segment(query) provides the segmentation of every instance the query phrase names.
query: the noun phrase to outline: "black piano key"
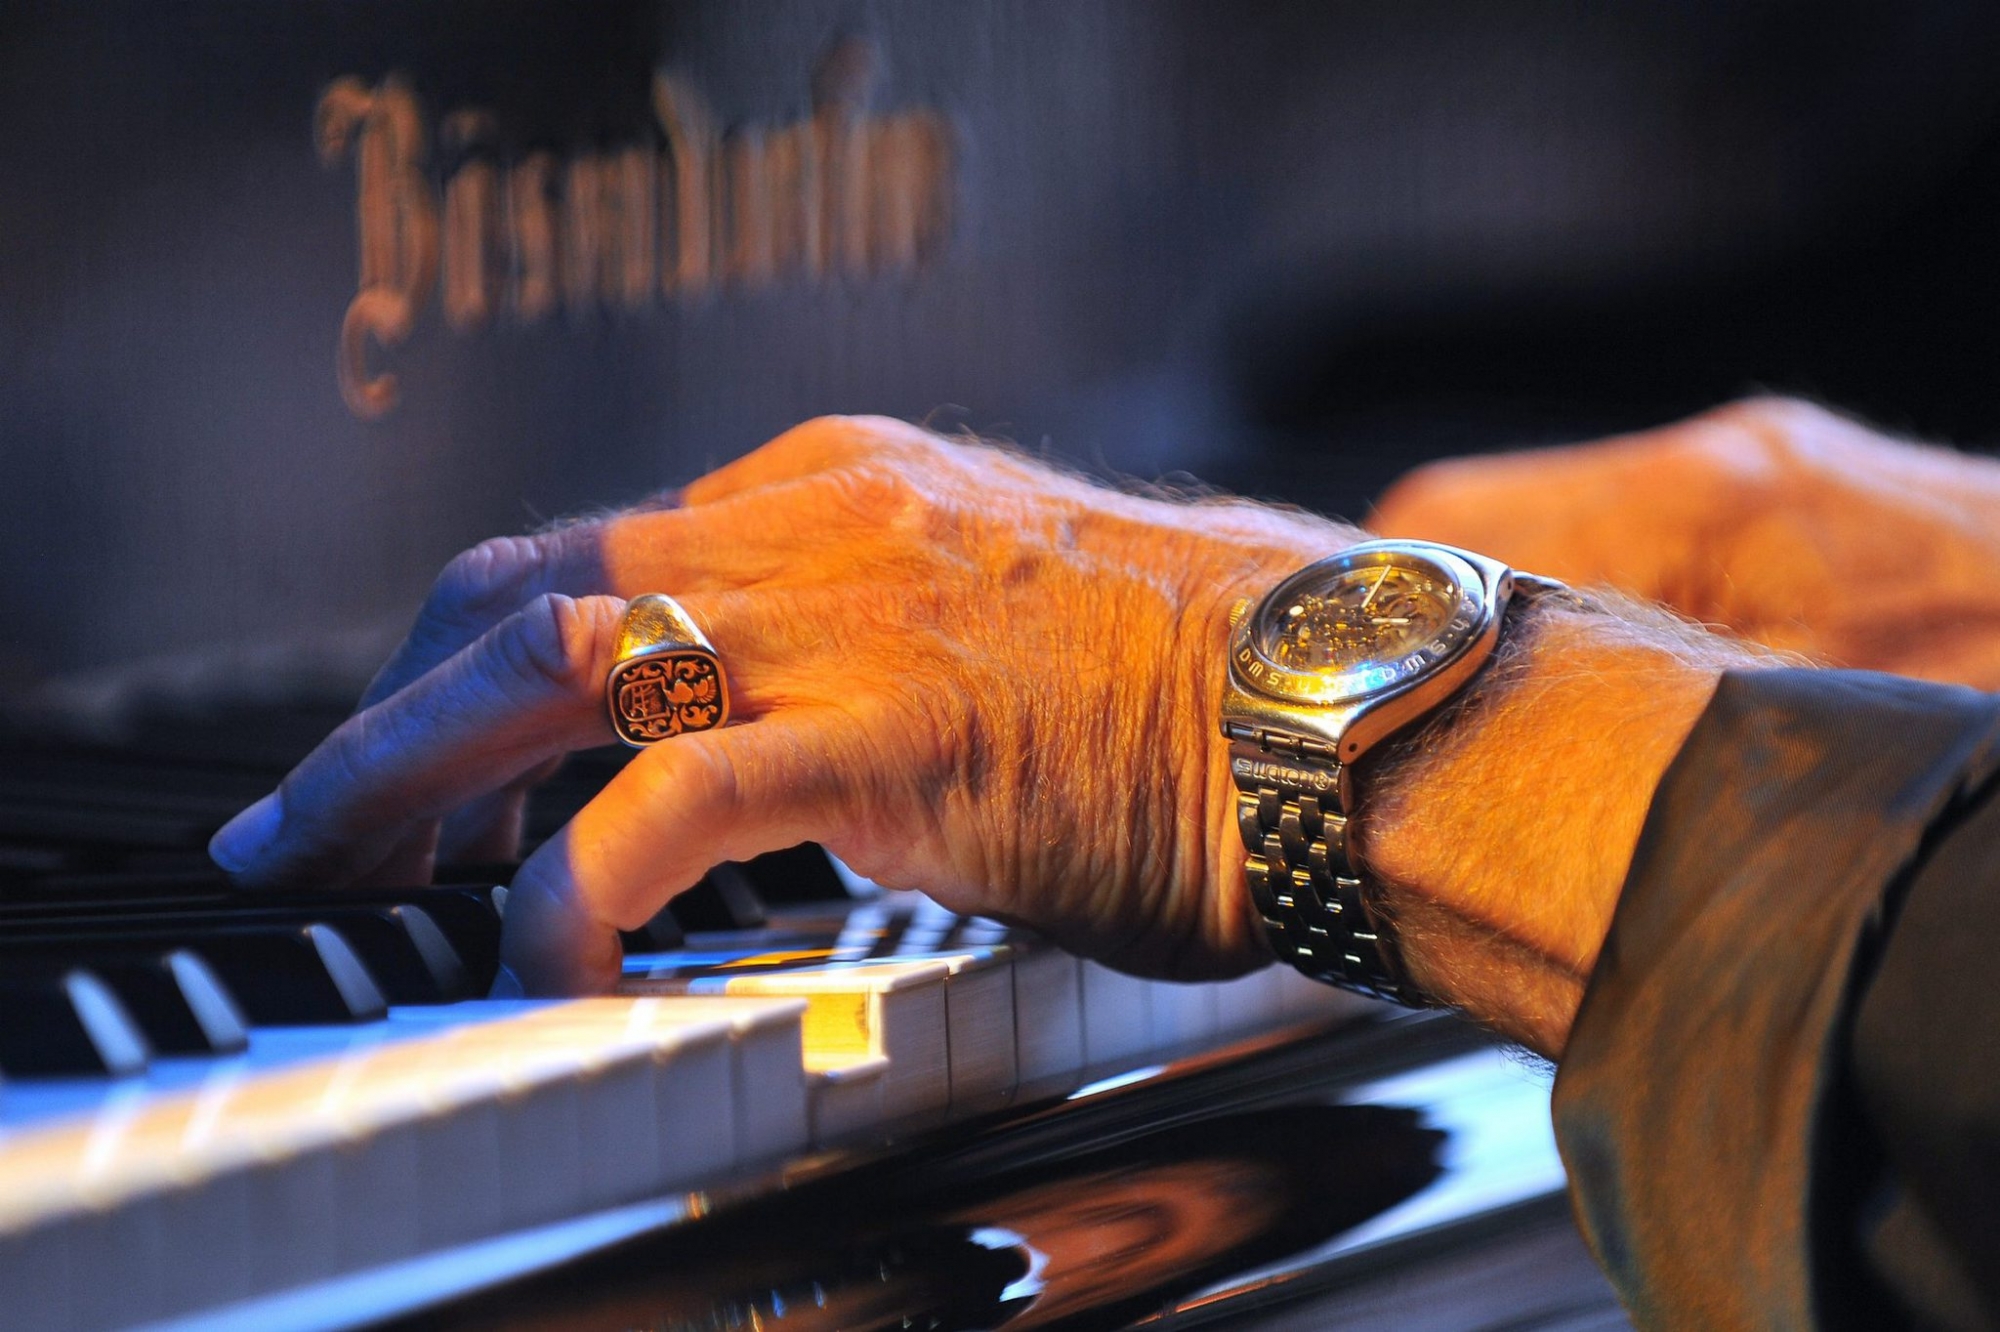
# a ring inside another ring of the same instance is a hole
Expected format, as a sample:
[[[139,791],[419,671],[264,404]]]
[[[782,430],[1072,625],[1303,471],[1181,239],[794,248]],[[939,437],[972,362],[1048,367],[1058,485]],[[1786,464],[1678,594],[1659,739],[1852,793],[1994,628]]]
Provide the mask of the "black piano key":
[[[483,996],[486,986],[475,989],[471,974],[453,945],[434,919],[421,907],[400,904],[383,908],[387,917],[400,927],[401,938],[420,965],[422,982],[436,995],[434,999],[410,999],[391,1002],[447,1002]]]
[[[0,894],[0,940],[23,931],[114,928],[120,923],[170,927],[177,921],[191,928],[204,924],[278,919],[304,923],[319,919],[338,926],[345,912],[386,913],[406,942],[385,944],[422,973],[410,986],[394,985],[391,1002],[434,1002],[485,993],[497,966],[500,919],[493,886],[472,884],[398,889],[378,888],[249,894],[235,889],[213,868],[195,873],[58,875]],[[350,939],[371,963],[371,944],[359,936]]]
[[[145,1036],[110,986],[88,969],[64,968],[30,958],[0,963],[0,1071],[12,1076],[120,1076],[143,1072],[151,1055]]]
[[[467,968],[434,920],[419,908],[406,905],[294,906],[281,901],[245,899],[245,906],[201,918],[211,924],[274,922],[303,927],[331,926],[358,957],[389,1004],[432,1004],[474,997]]]
[[[118,996],[157,1053],[171,1055],[234,1054],[247,1048],[246,1019],[216,973],[197,955],[184,949],[150,957],[136,954],[120,958],[99,958],[92,968]]]
[[[279,895],[239,896],[235,903],[205,904],[166,910],[146,908],[116,912],[77,912],[0,918],[1,939],[29,933],[56,933],[84,938],[148,931],[196,946],[212,931],[266,926],[295,927],[323,924],[336,927],[362,960],[390,1003],[432,1004],[474,996],[467,967],[435,921],[420,908],[402,903],[373,904],[354,901],[296,904]]]
[[[321,1025],[372,1021],[386,1016],[386,1002],[372,975],[340,932],[330,925],[314,924],[282,931],[222,933],[203,937],[193,947],[220,974],[253,1023],[265,1025]]]
[[[727,863],[715,867],[693,888],[675,897],[667,907],[671,915],[685,932],[746,930],[763,926],[767,918],[764,905],[739,864]]]
[[[793,847],[759,856],[738,866],[753,890],[764,902],[785,904],[847,901],[851,895],[826,851],[815,843],[802,843]]]
[[[442,886],[385,897],[381,900],[417,907],[439,927],[464,967],[470,995],[482,995],[490,988],[497,970],[502,918],[500,905],[505,890],[490,886]]]
[[[385,1014],[385,1000],[373,976],[340,931],[329,925],[231,924],[197,928],[165,926],[68,932],[7,932],[0,936],[0,967],[12,959],[30,960],[39,954],[87,955],[94,950],[115,957],[188,949],[213,967],[252,1023],[262,1025],[318,1025],[376,1020]]]
[[[627,953],[647,953],[667,951],[681,946],[685,941],[685,932],[670,906],[656,913],[653,918],[636,930],[621,932],[621,940]]]

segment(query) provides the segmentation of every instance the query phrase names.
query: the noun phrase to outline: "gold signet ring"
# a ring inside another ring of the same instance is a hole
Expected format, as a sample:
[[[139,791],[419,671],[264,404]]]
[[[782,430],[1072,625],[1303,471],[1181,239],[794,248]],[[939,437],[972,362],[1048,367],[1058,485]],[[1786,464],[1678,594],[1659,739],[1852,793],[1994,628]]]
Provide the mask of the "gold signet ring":
[[[646,594],[630,600],[620,620],[613,663],[606,677],[605,694],[610,721],[620,741],[632,747],[645,747],[680,734],[716,728],[728,721],[730,704],[726,673],[712,645],[679,604],[664,594]]]

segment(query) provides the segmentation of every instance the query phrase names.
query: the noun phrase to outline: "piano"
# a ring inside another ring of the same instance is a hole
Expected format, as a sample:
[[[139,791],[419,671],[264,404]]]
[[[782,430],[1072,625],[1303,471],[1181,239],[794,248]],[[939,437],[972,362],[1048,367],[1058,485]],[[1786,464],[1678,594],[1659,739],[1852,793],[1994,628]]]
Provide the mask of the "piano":
[[[1546,1121],[1546,1076],[1452,1019],[1360,1006],[1273,972],[1216,988],[1144,984],[852,880],[811,848],[718,872],[632,940],[624,994],[574,1006],[485,999],[508,867],[465,865],[402,891],[244,899],[214,878],[202,842],[339,718],[448,557],[481,538],[653,494],[823,411],[877,411],[1005,437],[1106,474],[1203,479],[1351,516],[1392,476],[1428,457],[1641,427],[1755,386],[1801,390],[1961,440],[2000,431],[1986,370],[2000,353],[1998,9],[1975,6],[1534,5],[1068,0],[794,0],[752,8],[722,0],[14,1],[0,11],[0,609],[0,1327],[1602,1327],[1622,1319],[1570,1227]],[[582,755],[540,796],[533,841],[607,776],[608,757]]]
[[[1546,1117],[1547,1077],[1451,1018],[1400,1013],[1271,969],[1223,985],[1145,982],[1075,958],[997,922],[957,918],[920,896],[876,891],[810,845],[718,871],[629,939],[621,992],[577,1001],[488,1000],[507,866],[443,867],[438,883],[396,890],[263,897],[236,893],[202,862],[205,837],[255,787],[281,775],[280,735],[309,741],[314,709],[244,708],[184,716],[139,705],[114,735],[18,731],[6,738],[0,811],[0,1304],[10,1328],[592,1326],[961,1327],[1256,1325],[1257,1317],[1341,1317],[1373,1307],[1398,1326],[1458,1326],[1469,1309],[1577,1326],[1619,1325],[1619,1310],[1570,1231]],[[535,803],[534,832],[554,827],[622,762],[622,753],[580,755]]]

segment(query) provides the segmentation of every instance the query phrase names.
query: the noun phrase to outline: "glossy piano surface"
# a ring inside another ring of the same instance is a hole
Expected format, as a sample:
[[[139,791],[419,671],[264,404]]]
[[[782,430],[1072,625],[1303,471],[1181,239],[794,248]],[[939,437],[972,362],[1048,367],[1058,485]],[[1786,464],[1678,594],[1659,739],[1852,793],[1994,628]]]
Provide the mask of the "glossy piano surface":
[[[876,893],[810,847],[721,871],[690,900],[630,938],[624,995],[574,1003],[487,1000],[506,867],[461,867],[459,885],[243,898],[200,866],[201,839],[338,713],[333,705],[260,731],[253,712],[190,723],[178,706],[140,709],[121,737],[15,734],[5,747],[11,817],[0,858],[0,980],[25,1001],[0,1016],[0,1277],[13,1327],[349,1327],[397,1317],[421,1325],[622,1326],[647,1314],[663,1326],[725,1326],[752,1315],[771,1326],[1114,1326],[1169,1310],[1182,1322],[1351,1296],[1439,1250],[1477,1263],[1521,1243],[1557,1246],[1568,1263],[1522,1286],[1523,1308],[1613,1307],[1566,1229],[1542,1077],[1450,1019],[1399,1016],[1273,970],[1216,986],[1142,982],[1072,958],[994,922],[959,919],[917,895]],[[530,834],[542,835],[616,769],[618,755],[584,755],[538,799]]]

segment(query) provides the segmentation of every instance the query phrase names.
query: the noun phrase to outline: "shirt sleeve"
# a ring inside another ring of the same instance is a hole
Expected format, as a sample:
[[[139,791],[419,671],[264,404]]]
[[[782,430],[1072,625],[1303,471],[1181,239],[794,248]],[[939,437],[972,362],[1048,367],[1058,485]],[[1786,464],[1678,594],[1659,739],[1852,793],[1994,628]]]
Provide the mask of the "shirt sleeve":
[[[1584,1232],[1641,1327],[1770,1328],[1994,1325],[2000,1227],[1991,1217],[2000,1185],[2000,800],[1990,799],[2000,763],[2000,700],[1971,690],[1849,671],[1769,670],[1727,675],[1657,791],[1609,934],[1555,1084],[1555,1124]]]

